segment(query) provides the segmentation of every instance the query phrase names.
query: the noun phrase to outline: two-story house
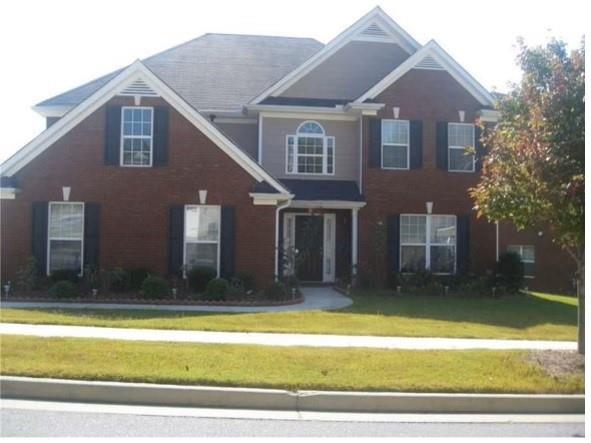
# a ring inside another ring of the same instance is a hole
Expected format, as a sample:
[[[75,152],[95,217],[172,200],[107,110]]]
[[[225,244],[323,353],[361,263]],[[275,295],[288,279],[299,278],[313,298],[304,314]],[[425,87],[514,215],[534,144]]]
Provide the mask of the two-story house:
[[[499,254],[509,249],[521,253],[533,288],[562,289],[569,287],[572,267],[544,232],[518,233],[510,226],[477,219],[467,190],[478,182],[483,154],[478,121],[494,125],[493,96],[433,40],[422,46],[379,8],[375,8],[325,45],[313,39],[238,35],[207,34],[111,73],[35,105],[35,110],[47,119],[47,129],[2,164],[1,236],[2,279],[10,281],[31,254],[46,275],[58,269],[83,269],[88,265],[131,268],[144,267],[160,275],[177,275],[183,267],[211,266],[222,276],[249,271],[262,284],[281,274],[294,273],[303,281],[329,283],[347,275],[371,269],[381,275],[427,269],[442,274],[491,271]]]

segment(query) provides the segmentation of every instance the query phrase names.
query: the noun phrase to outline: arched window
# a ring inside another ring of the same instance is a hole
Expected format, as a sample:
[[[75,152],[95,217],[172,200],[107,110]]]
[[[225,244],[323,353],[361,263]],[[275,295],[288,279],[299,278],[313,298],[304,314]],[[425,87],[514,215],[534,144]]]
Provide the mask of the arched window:
[[[290,174],[326,174],[330,175],[334,174],[334,155],[335,141],[334,137],[327,136],[323,127],[318,123],[314,121],[303,121],[298,127],[295,135],[288,135],[286,142],[287,156],[286,172]]]

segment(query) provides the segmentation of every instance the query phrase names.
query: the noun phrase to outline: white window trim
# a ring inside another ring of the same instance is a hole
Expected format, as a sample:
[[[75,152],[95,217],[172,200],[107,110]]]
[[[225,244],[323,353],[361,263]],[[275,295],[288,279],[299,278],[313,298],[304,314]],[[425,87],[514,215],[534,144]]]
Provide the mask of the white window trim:
[[[387,170],[410,170],[410,120],[382,119],[381,124],[381,138],[382,142],[381,145],[381,168]],[[384,123],[391,121],[406,123],[407,129],[407,144],[393,143],[384,143],[384,136],[383,138],[384,130]],[[406,167],[403,168],[387,166],[384,166],[384,146],[399,147],[406,147]]]
[[[463,123],[449,122],[447,126],[448,148],[447,152],[448,158],[448,172],[471,173],[475,173],[475,167],[476,157],[475,153],[472,153],[472,170],[463,170],[451,169],[451,156],[450,154],[452,149],[466,151],[466,146],[458,146],[449,144],[449,139],[450,125],[467,126],[473,127],[472,136],[472,147],[475,147],[475,125],[471,123]]]
[[[312,120],[306,120],[299,125],[295,134],[290,134],[286,135],[286,151],[285,173],[291,175],[325,176],[334,176],[336,168],[336,141],[334,136],[327,136],[324,127],[316,121]],[[321,138],[323,141],[322,154],[299,154],[298,149],[299,139],[300,137],[307,138]],[[322,157],[322,172],[318,173],[304,172],[298,172],[298,165],[299,157]],[[300,133],[300,128],[308,123],[313,123],[319,126],[323,130],[322,134],[308,133]],[[333,161],[332,168],[332,172],[327,172],[328,168],[328,144],[327,142],[330,138],[332,141],[333,151],[332,155]],[[293,154],[292,171],[289,170],[289,137],[293,137],[294,141],[293,148]]]
[[[507,251],[511,253],[510,248],[518,248],[519,250],[518,254],[519,254],[521,260],[525,265],[525,263],[530,264],[534,264],[535,266],[535,246],[533,245],[508,245],[507,247]],[[534,248],[534,259],[532,260],[528,260],[524,259],[523,254],[523,248],[526,247]],[[524,273],[524,277],[530,279],[535,278],[535,271],[534,274],[525,274],[525,270]]]
[[[84,264],[84,248],[85,226],[85,202],[78,202],[52,201],[48,203],[47,224],[47,241],[46,264],[46,275],[51,276],[50,250],[51,246],[51,241],[81,241],[81,264],[79,276],[83,276]],[[51,231],[51,206],[57,204],[82,205],[82,235],[80,239],[57,237],[53,238],[50,233]]]
[[[406,214],[400,214],[400,217],[407,216],[417,216],[426,217],[425,228],[426,232],[425,233],[426,238],[425,243],[403,243],[400,233],[402,224],[400,222],[399,231],[400,240],[399,243],[399,267],[398,271],[402,272],[401,252],[403,246],[410,246],[423,247],[426,249],[425,254],[425,270],[430,270],[431,266],[431,246],[449,246],[448,244],[438,243],[432,243],[430,238],[431,222],[433,216],[438,216],[453,217],[455,224],[455,232],[456,232],[454,248],[454,255],[453,272],[441,272],[433,273],[433,275],[455,275],[457,271],[457,216],[449,214]],[[409,272],[405,272],[405,274],[413,274]]]
[[[153,165],[154,124],[154,107],[138,106],[123,106],[121,109],[121,113],[120,144],[120,166],[122,167],[141,168],[152,167]],[[149,137],[150,141],[150,160],[149,164],[145,165],[136,165],[124,164],[123,157],[124,159],[124,139],[147,139],[149,136],[141,135],[142,136],[134,135],[124,135],[124,113],[126,109],[137,110],[151,110],[151,127],[150,125],[151,132]]]
[[[217,244],[217,263],[216,267],[217,271],[217,278],[220,278],[220,268],[221,246],[221,226],[222,222],[221,217],[221,206],[217,205],[184,205],[183,224],[183,267],[184,277],[186,277],[187,265],[186,255],[187,251],[187,243],[196,244]],[[218,237],[216,241],[210,240],[187,240],[186,232],[187,222],[187,210],[192,208],[215,208],[218,212],[218,220],[219,224],[218,229]]]

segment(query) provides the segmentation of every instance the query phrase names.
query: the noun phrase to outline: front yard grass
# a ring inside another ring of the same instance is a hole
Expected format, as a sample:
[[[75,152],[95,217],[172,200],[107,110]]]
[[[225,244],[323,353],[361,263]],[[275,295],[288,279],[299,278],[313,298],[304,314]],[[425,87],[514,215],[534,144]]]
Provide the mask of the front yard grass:
[[[266,313],[211,313],[127,310],[75,309],[1,309],[0,321],[8,323],[55,324],[111,327],[219,331],[331,334],[391,336],[478,338],[547,340],[577,340],[577,300],[573,297],[536,293],[508,296],[497,299],[482,297],[430,296],[395,296],[385,291],[354,295],[354,304],[344,310]]]
[[[58,338],[43,338],[16,336],[3,336],[0,367],[2,375],[75,379],[176,384],[232,386],[289,389],[432,392],[530,393],[583,393],[584,381],[582,370],[558,377],[549,375],[528,361],[528,352],[514,351],[405,351],[295,347],[291,348],[238,345],[207,345]]]

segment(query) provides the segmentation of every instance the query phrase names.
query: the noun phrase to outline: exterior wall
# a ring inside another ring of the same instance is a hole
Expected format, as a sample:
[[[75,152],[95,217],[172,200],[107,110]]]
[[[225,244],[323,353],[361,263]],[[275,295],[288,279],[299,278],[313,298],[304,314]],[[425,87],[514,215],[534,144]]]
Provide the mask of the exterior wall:
[[[171,107],[169,125],[169,158],[167,166],[150,168],[129,168],[104,165],[105,122],[106,108],[102,107],[72,130],[18,173],[17,180],[22,189],[15,200],[1,200],[2,212],[1,252],[3,280],[14,280],[17,270],[31,254],[31,226],[32,203],[36,201],[62,201],[62,186],[71,186],[71,201],[98,202],[101,206],[100,237],[100,267],[144,267],[164,276],[168,270],[168,250],[169,206],[198,203],[198,189],[208,189],[207,204],[236,207],[236,245],[235,270],[256,273],[260,284],[270,281],[274,274],[274,251],[275,209],[270,206],[254,206],[249,194],[256,180]],[[133,99],[120,97],[112,100],[109,104],[132,105]],[[142,105],[165,105],[161,99],[143,99]]]
[[[499,254],[506,252],[509,245],[533,245],[535,249],[535,265],[534,278],[527,278],[526,283],[529,289],[565,293],[574,293],[575,289],[572,281],[576,271],[576,267],[572,258],[552,242],[550,233],[544,229],[519,231],[511,224],[502,222],[499,226]]]
[[[254,159],[257,160],[258,156],[258,123],[219,123],[215,122],[216,126],[221,129],[224,133],[234,141],[246,152]]]
[[[266,117],[261,120],[263,125],[262,134],[262,166],[273,175],[279,178],[301,178],[339,180],[350,180],[359,181],[359,138],[359,121],[321,120],[314,120],[323,126],[327,136],[335,136],[335,175],[297,174],[286,174],[286,136],[295,134],[299,125],[308,119],[304,117],[300,119],[294,118],[277,118]]]
[[[393,43],[379,42],[351,41],[280,95],[286,97],[340,99],[355,99],[369,89],[401,63],[409,56],[399,45]]]
[[[426,202],[433,202],[433,214],[472,215],[470,222],[470,270],[476,272],[492,271],[496,260],[495,241],[495,225],[476,219],[472,210],[473,204],[467,190],[478,182],[478,173],[452,173],[436,168],[436,121],[459,122],[458,110],[465,110],[465,122],[473,122],[481,105],[470,95],[446,72],[429,70],[412,70],[375,98],[376,102],[387,104],[379,114],[378,118],[393,118],[393,106],[400,107],[400,120],[423,120],[423,165],[421,169],[404,171],[383,170],[378,168],[369,168],[370,141],[369,136],[369,119],[364,119],[363,128],[364,135],[363,148],[364,161],[363,182],[363,191],[368,205],[359,211],[359,259],[361,271],[374,263],[380,276],[386,278],[386,268],[385,251],[376,251],[372,239],[385,228],[388,215],[408,213],[426,214]],[[382,254],[381,261],[375,254]]]

